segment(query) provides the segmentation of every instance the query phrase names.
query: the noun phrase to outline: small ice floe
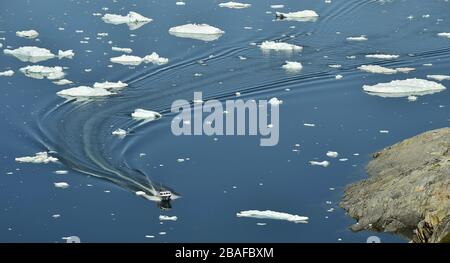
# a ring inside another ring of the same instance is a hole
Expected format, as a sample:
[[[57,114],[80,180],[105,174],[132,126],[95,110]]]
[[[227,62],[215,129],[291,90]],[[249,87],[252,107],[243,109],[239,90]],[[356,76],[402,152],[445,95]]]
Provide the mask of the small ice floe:
[[[442,91],[446,89],[446,87],[438,83],[431,81],[420,79],[413,78],[415,79],[395,80],[388,83],[380,83],[372,86],[370,85],[364,85],[363,88],[364,91],[371,95],[376,95],[382,97],[407,97],[413,95],[417,96],[431,94],[436,93]]]
[[[150,18],[148,18],[143,16],[138,13],[134,12],[129,12],[128,15],[124,16],[119,15],[115,14],[105,14],[102,18],[102,20],[106,23],[116,25],[123,24],[127,24],[130,30],[135,30],[152,21],[154,21]]]
[[[61,217],[61,215],[59,214],[55,214],[51,216],[53,217],[52,218],[56,219]]]
[[[54,186],[57,188],[65,189],[69,187],[69,184],[65,182],[56,182],[58,183],[54,183]]]
[[[311,10],[304,10],[302,11],[292,12],[288,13],[276,12],[276,17],[280,19],[284,19],[292,21],[309,22],[309,21],[313,22],[317,20],[319,16],[315,11]]]
[[[263,50],[268,50],[268,51],[272,50],[277,51],[302,51],[303,49],[303,47],[292,44],[282,42],[268,41],[263,41],[259,47]]]
[[[155,238],[155,236],[153,235],[145,235],[145,238]]]
[[[146,63],[151,63],[157,65],[162,65],[167,64],[169,60],[167,58],[161,57],[155,52],[153,52],[153,53],[144,57],[143,58],[143,62]]]
[[[113,64],[114,63],[125,65],[135,66],[140,65],[143,61],[144,60],[140,57],[136,56],[124,55],[122,55],[122,56],[110,58],[110,60]]]
[[[21,68],[20,67],[20,72],[22,72],[25,76],[37,79],[42,79],[46,78],[50,80],[55,80],[62,79],[65,75],[65,74],[62,67],[56,66],[58,67],[49,67],[43,66],[36,65],[32,66],[29,66]]]
[[[119,128],[115,130],[112,133],[112,135],[119,136],[117,137],[123,138],[127,135],[127,131]]]
[[[236,214],[237,217],[244,217],[262,219],[284,220],[287,221],[297,223],[306,223],[309,219],[308,217],[304,216],[295,215],[287,213],[268,210],[263,211],[255,210],[249,210],[245,211],[242,211]]]
[[[283,101],[278,99],[279,98],[274,97],[272,98],[267,102],[271,105],[274,106],[276,106],[280,105],[284,102]]]
[[[415,68],[407,67],[399,67],[401,68],[396,68],[394,69],[401,73],[405,73],[406,74],[415,70]]]
[[[39,33],[35,30],[28,30],[24,31],[18,31],[16,32],[16,36],[24,38],[33,39],[38,37],[39,35]]]
[[[398,71],[395,69],[384,67],[377,65],[363,65],[359,67],[358,68],[358,69],[365,72],[381,74],[396,74]]]
[[[386,134],[390,133],[389,132],[389,130],[380,130],[379,133]]]
[[[219,7],[222,7],[234,9],[242,9],[246,8],[251,7],[251,4],[242,3],[230,1],[225,3],[221,3],[220,2]]]
[[[303,126],[308,127],[315,127],[315,124],[309,123],[304,123]]]
[[[338,64],[332,64],[327,66],[330,68],[338,69],[342,67],[342,65]]]
[[[55,58],[55,55],[51,53],[51,51],[47,49],[33,46],[25,46],[13,50],[7,49],[3,50],[4,54],[16,57],[18,59],[23,62],[30,62],[35,63]]]
[[[107,82],[100,82],[102,83],[96,82],[94,83],[93,87],[95,88],[99,88],[109,90],[120,90],[128,86],[128,84],[120,81],[116,82],[111,82],[105,81]]]
[[[417,96],[413,96],[411,95],[407,97],[407,100],[411,102],[417,101],[418,97]]]
[[[102,88],[94,88],[86,86],[80,86],[78,87],[71,88],[63,90],[62,90],[56,93],[59,96],[68,99],[74,99],[72,98],[83,99],[94,98],[110,96],[114,94],[116,94]]]
[[[59,79],[61,80],[53,81],[53,83],[60,86],[65,85],[73,84],[73,82],[69,80],[65,79]]]
[[[280,9],[284,8],[284,5],[280,4],[273,4],[275,5],[270,5],[270,8],[275,9]]]
[[[174,3],[179,6],[183,6],[187,4],[186,3],[181,1],[177,1],[179,2]]]
[[[12,70],[8,70],[6,71],[0,72],[0,76],[6,77],[10,77],[14,75],[14,71]]]
[[[31,163],[40,164],[42,163],[47,164],[51,162],[56,162],[59,160],[58,159],[49,155],[48,152],[39,152],[34,155],[36,156],[22,157],[15,158],[15,161],[21,163]]]
[[[134,51],[130,48],[124,48],[116,47],[112,47],[112,51],[122,52],[124,53],[128,53],[128,54],[133,52]]]
[[[328,167],[330,164],[330,162],[326,161],[319,162],[317,161],[310,161],[309,163],[313,166],[317,166]]]
[[[339,74],[335,76],[335,79],[338,80],[342,79],[343,77],[344,76]]]
[[[65,175],[69,173],[67,170],[58,170],[53,173],[60,175]]]
[[[348,158],[343,158],[339,159],[340,162],[344,162],[348,161]]]
[[[356,41],[360,42],[362,41],[366,41],[368,40],[367,36],[363,35],[359,36],[355,36],[349,37],[346,38],[347,41]]]
[[[154,111],[141,109],[136,109],[131,115],[133,119],[138,120],[152,121],[155,120],[159,119],[163,116],[159,113]]]
[[[300,62],[290,61],[285,61],[286,64],[283,65],[282,68],[290,72],[296,72],[300,71],[303,67],[301,63]]]
[[[58,53],[58,57],[59,59],[66,58],[72,59],[75,55],[76,54],[72,51],[74,50],[70,50],[62,51],[64,50],[59,50]]]
[[[438,81],[450,80],[450,76],[448,75],[427,75],[427,78],[430,79]]]
[[[178,217],[177,219],[177,216],[170,216],[160,215],[159,218],[160,221],[177,221]]]
[[[219,39],[225,32],[219,28],[211,26],[207,24],[192,24],[192,23],[169,28],[169,34],[177,37],[194,39],[206,41],[213,41]]]
[[[325,154],[329,157],[332,158],[337,158],[339,154],[338,153],[338,152],[333,151],[329,151]]]
[[[441,37],[450,38],[450,33],[444,32],[436,34]]]
[[[431,63],[424,63],[423,66],[427,67],[431,67],[434,65]]]
[[[382,54],[370,54],[365,56],[367,58],[372,58],[376,59],[389,60],[396,59],[400,57],[399,55]]]

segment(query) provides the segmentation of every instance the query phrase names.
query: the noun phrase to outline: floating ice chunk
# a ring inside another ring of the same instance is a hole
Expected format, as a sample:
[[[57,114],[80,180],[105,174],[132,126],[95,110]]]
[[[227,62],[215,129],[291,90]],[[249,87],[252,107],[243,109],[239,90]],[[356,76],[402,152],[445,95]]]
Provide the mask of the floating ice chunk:
[[[160,215],[159,218],[160,221],[177,221],[178,217],[177,219],[177,216],[170,216]]]
[[[136,56],[125,55],[121,55],[123,56],[110,58],[110,60],[113,64],[114,63],[125,65],[131,65],[135,66],[140,65],[143,61],[144,60],[140,57]]]
[[[102,88],[93,88],[85,86],[78,86],[80,87],[76,87],[63,90],[57,92],[57,95],[66,98],[88,98],[103,97],[113,95],[114,93]]]
[[[338,153],[338,152],[333,151],[329,151],[325,154],[329,157],[332,158],[337,158],[339,154]]]
[[[58,183],[54,183],[54,186],[57,188],[65,189],[69,187],[69,184],[65,182],[56,182]]]
[[[151,121],[156,120],[162,117],[162,116],[160,113],[153,111],[141,109],[137,109],[130,115],[136,120],[142,120]]]
[[[2,42],[1,44],[0,42],[0,48],[4,47],[3,46]]]
[[[276,4],[278,5],[270,5],[270,8],[275,9],[280,9],[284,8],[284,5],[280,4]]]
[[[394,69],[388,68],[377,65],[363,65],[359,67],[358,68],[358,69],[365,72],[383,74],[396,74],[398,70]]]
[[[92,86],[95,88],[99,88],[109,90],[119,90],[124,88],[128,86],[128,84],[120,81],[116,82],[110,82],[106,81],[101,83],[97,82]]]
[[[3,50],[4,54],[13,56],[22,61],[23,62],[30,62],[35,63],[48,60],[53,58],[56,56],[50,52],[50,50],[33,46],[25,46],[13,50],[7,49]]]
[[[66,58],[72,59],[75,55],[76,54],[72,51],[74,50],[70,50],[62,51],[64,50],[59,50],[58,53],[58,57],[59,59]]]
[[[9,77],[13,76],[14,75],[14,71],[12,70],[8,70],[6,71],[0,72],[0,76]]]
[[[39,33],[37,31],[33,30],[29,30],[25,31],[18,31],[16,32],[16,36],[30,39],[33,39],[39,36]]]
[[[119,136],[117,137],[123,138],[127,135],[127,131],[124,130],[119,128],[119,129],[114,130],[112,133],[112,135]]]
[[[383,97],[407,97],[413,95],[417,96],[431,94],[445,90],[445,86],[435,82],[421,79],[413,79],[399,80],[395,80],[388,83],[380,83],[372,86],[368,85],[364,85],[363,88],[364,91],[371,95],[375,95]]]
[[[390,60],[399,58],[399,55],[382,54],[371,54],[364,56],[367,58],[372,58],[377,59]]]
[[[297,72],[295,71],[300,71],[303,67],[301,63],[299,62],[290,61],[286,61],[282,68],[288,71]]]
[[[272,211],[270,210],[261,211],[257,210],[249,210],[245,211],[242,211],[236,214],[237,217],[246,217],[250,218],[267,219],[279,220],[283,220],[296,223],[306,223],[310,219],[309,218],[305,216],[293,215],[288,213]]]
[[[330,162],[326,161],[319,162],[317,161],[310,161],[309,163],[313,166],[317,166],[328,167],[330,164]]]
[[[369,39],[364,35],[360,35],[362,36],[357,36],[347,37],[346,40],[349,41],[366,41]]]
[[[268,101],[270,105],[275,106],[281,105],[283,102],[284,101],[277,99],[279,98],[274,97],[272,98]]]
[[[55,174],[62,175],[64,175],[68,174],[68,171],[66,170],[59,170],[55,171]]]
[[[32,65],[34,66],[29,66],[21,68],[20,67],[20,72],[22,72],[25,76],[37,79],[41,79],[46,78],[50,80],[53,80],[62,79],[65,75],[64,71],[63,73],[63,68],[58,66],[56,67],[48,67],[36,65]]]
[[[315,127],[315,124],[307,123],[302,124],[306,127]]]
[[[336,78],[334,79],[339,80],[343,78],[343,76],[339,74],[334,77]]]
[[[413,96],[411,95],[407,97],[408,101],[413,102],[413,101],[417,101],[418,97],[417,96]]]
[[[66,85],[73,84],[73,82],[69,80],[65,79],[60,79],[62,80],[53,81],[54,84],[59,85]]]
[[[126,53],[131,53],[134,51],[130,48],[124,48],[116,47],[112,47],[113,52],[114,51]]]
[[[390,133],[389,132],[389,130],[380,130],[379,133],[386,134]]]
[[[448,75],[427,75],[427,78],[430,79],[438,81],[450,80],[450,76]]]
[[[177,37],[185,38],[189,38],[206,41],[213,41],[218,39],[221,35],[225,33],[225,32],[218,28],[211,26],[207,24],[187,24],[179,26],[173,27],[169,29],[169,33]]]
[[[292,12],[288,13],[276,12],[276,17],[280,19],[283,19],[297,21],[303,22],[312,21],[312,22],[317,20],[319,16],[315,11],[311,10],[302,10],[304,11]]]
[[[153,52],[152,54],[148,55],[143,58],[143,62],[148,63],[152,63],[158,65],[163,65],[168,63],[168,59],[163,57],[160,57],[157,53]]]
[[[15,161],[21,163],[33,163],[38,164],[42,163],[46,164],[52,162],[57,162],[58,160],[58,159],[47,154],[49,153],[46,152],[39,152],[34,155],[36,156],[25,157],[21,157],[15,158]]]
[[[407,67],[399,67],[401,68],[396,68],[394,69],[401,73],[408,73],[415,70],[415,68]]]
[[[219,7],[223,7],[235,9],[241,9],[251,7],[251,4],[242,3],[230,1],[225,3],[221,3],[220,2]]]
[[[187,5],[185,4],[187,3],[180,1],[176,2],[176,5],[181,6]]]
[[[127,24],[130,30],[135,30],[148,23],[154,20],[150,19],[152,18],[148,18],[141,15],[135,12],[129,12],[128,15],[124,16],[113,14],[105,14],[102,18],[102,20],[106,23],[117,25],[122,24]]]
[[[438,36],[448,38],[450,38],[450,33],[442,32],[444,33],[438,33]]]
[[[333,65],[328,65],[329,68],[332,68],[337,69],[342,67],[342,65],[338,64],[331,64]]]
[[[56,219],[61,217],[61,215],[59,214],[55,214],[51,216],[53,217],[52,218]]]
[[[285,51],[302,51],[303,47],[287,43],[281,42],[269,41],[265,41],[259,46],[262,50],[266,50]]]

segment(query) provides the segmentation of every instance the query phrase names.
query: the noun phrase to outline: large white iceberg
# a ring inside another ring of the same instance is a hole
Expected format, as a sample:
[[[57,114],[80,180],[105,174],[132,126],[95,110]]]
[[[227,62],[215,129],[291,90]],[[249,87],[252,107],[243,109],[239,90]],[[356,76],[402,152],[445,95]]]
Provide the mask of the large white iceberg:
[[[251,4],[242,3],[231,1],[225,3],[221,3],[220,2],[219,7],[223,7],[235,9],[241,9],[251,7]]]
[[[65,75],[63,68],[58,66],[54,67],[49,67],[37,65],[32,65],[34,66],[28,66],[21,68],[20,67],[20,72],[22,72],[25,76],[37,79],[42,79],[46,78],[50,80],[55,80],[62,79]]]
[[[119,90],[124,88],[128,86],[128,84],[120,81],[116,82],[110,82],[106,81],[101,83],[97,82],[92,86],[95,88],[99,88],[109,90]]]
[[[446,89],[446,87],[438,83],[431,81],[420,79],[413,78],[415,79],[395,80],[388,83],[380,83],[372,86],[368,85],[364,85],[363,88],[364,91],[371,95],[375,95],[383,97],[403,97],[423,95],[431,94],[436,93],[442,91]]]
[[[103,88],[95,88],[84,86],[80,86],[78,87],[62,90],[58,92],[57,91],[57,95],[62,97],[65,98],[82,98],[80,99],[93,98],[104,97],[109,96],[115,94]]]
[[[13,56],[15,57],[23,62],[30,62],[35,63],[48,60],[56,57],[55,56],[55,55],[51,53],[51,51],[47,49],[33,46],[25,46],[12,50],[8,49],[4,49],[4,54]]]
[[[21,163],[33,163],[38,164],[42,163],[46,164],[52,162],[57,162],[58,160],[58,159],[47,154],[49,153],[46,152],[38,152],[33,156],[21,157],[15,158],[15,161]]]
[[[163,116],[159,113],[154,111],[141,109],[136,109],[131,115],[133,119],[138,120],[142,120],[149,121],[156,120],[162,117]]]
[[[225,32],[218,28],[211,26],[207,24],[187,24],[179,26],[173,27],[169,29],[169,33],[177,37],[185,38],[189,38],[206,41],[213,41],[218,39],[221,35],[225,33]]]
[[[130,30],[135,30],[148,23],[154,20],[151,19],[143,16],[138,13],[134,12],[129,12],[128,15],[124,16],[113,14],[105,14],[102,18],[102,20],[106,23],[117,25],[122,24],[127,24]]]
[[[264,50],[286,51],[302,51],[303,49],[303,47],[287,43],[282,42],[268,41],[264,41],[259,47]]]
[[[30,39],[33,39],[39,36],[39,33],[35,30],[27,30],[25,31],[18,31],[16,32],[16,36]]]
[[[295,21],[305,22],[312,21],[312,22],[317,20],[319,16],[315,11],[311,10],[302,10],[304,11],[290,12],[288,13],[276,12],[276,17],[280,19],[290,20]]]
[[[310,219],[309,218],[305,216],[293,215],[288,213],[272,211],[270,210],[261,211],[257,210],[249,210],[247,211],[242,211],[236,214],[237,217],[245,217],[262,219],[266,219],[283,220],[296,223],[308,223],[306,222]]]

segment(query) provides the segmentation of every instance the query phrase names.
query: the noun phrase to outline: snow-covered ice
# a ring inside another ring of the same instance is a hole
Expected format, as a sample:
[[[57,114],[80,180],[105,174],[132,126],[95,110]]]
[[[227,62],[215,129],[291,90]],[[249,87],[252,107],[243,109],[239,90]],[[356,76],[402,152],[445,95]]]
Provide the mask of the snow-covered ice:
[[[94,82],[96,83],[92,86],[95,88],[100,88],[108,90],[119,90],[124,88],[128,86],[128,84],[120,81],[116,82],[111,82],[105,81],[107,82]]]
[[[112,63],[116,63],[118,64],[135,66],[140,65],[143,61],[143,59],[141,57],[128,55],[122,55],[122,56],[110,58],[110,60]]]
[[[427,78],[430,79],[438,81],[450,80],[450,75],[427,75]]]
[[[300,62],[290,61],[285,61],[285,64],[281,67],[284,69],[288,71],[297,72],[295,71],[300,71],[303,67],[301,63]]]
[[[309,219],[308,217],[304,216],[295,215],[287,213],[268,210],[263,211],[255,210],[248,210],[246,211],[242,211],[236,214],[237,217],[246,217],[250,218],[267,219],[279,220],[283,220],[296,223],[306,223]]]
[[[154,21],[150,18],[148,18],[136,12],[131,11],[125,16],[114,14],[105,14],[102,18],[102,20],[106,23],[117,25],[123,24],[127,24],[130,30],[135,30],[148,23]]]
[[[103,97],[113,95],[114,93],[102,88],[94,88],[86,86],[78,86],[80,87],[76,87],[63,90],[57,92],[57,95],[66,98],[88,98]]]
[[[123,138],[127,135],[127,131],[126,131],[122,129],[119,128],[115,130],[112,133],[112,135],[119,136],[117,137]]]
[[[399,55],[383,54],[370,54],[365,56],[366,58],[370,58],[386,60],[390,60],[399,58]]]
[[[62,86],[62,85],[66,85],[73,84],[73,82],[69,80],[65,79],[59,79],[61,80],[53,81],[54,84]]]
[[[177,221],[178,217],[177,219],[177,216],[170,216],[160,215],[159,218],[160,221]]]
[[[317,166],[328,167],[330,164],[330,162],[326,161],[319,162],[317,161],[310,161],[309,163],[313,166]]]
[[[329,157],[332,158],[337,158],[339,154],[338,153],[338,152],[333,151],[329,151],[325,154]]]
[[[38,37],[39,35],[39,33],[35,30],[27,30],[23,31],[18,31],[16,32],[16,36],[24,38],[33,39]]]
[[[115,51],[119,52],[128,53],[128,54],[133,52],[134,51],[130,48],[125,48],[115,47],[116,46],[112,47],[112,50]]]
[[[263,50],[267,50],[284,51],[302,51],[303,47],[292,44],[282,42],[268,41],[263,41],[259,47]]]
[[[46,164],[52,162],[56,162],[59,160],[58,159],[49,155],[48,152],[38,152],[33,156],[21,157],[15,158],[15,161],[21,163],[33,163],[38,164],[42,163]]]
[[[163,116],[159,113],[154,111],[141,109],[136,109],[131,115],[133,119],[138,120],[144,120],[149,121],[156,120],[162,117]]]
[[[23,62],[30,62],[35,63],[48,60],[54,58],[55,58],[55,56],[50,50],[33,46],[25,46],[13,50],[7,49],[3,50],[4,54],[13,56],[22,61]]]
[[[241,9],[251,7],[251,4],[242,3],[231,1],[223,3],[221,3],[219,5],[219,7],[223,7],[235,9]]]
[[[396,74],[398,71],[395,69],[388,68],[377,65],[363,65],[359,67],[358,68],[358,69],[365,72],[383,74]]]
[[[311,10],[302,10],[304,11],[290,12],[288,13],[276,12],[276,16],[281,19],[304,22],[312,21],[316,21],[317,20],[319,16],[315,11]]]
[[[443,33],[438,33],[438,36],[448,38],[450,38],[450,33],[446,32],[441,32]]]
[[[50,80],[55,80],[62,79],[65,75],[63,68],[58,66],[54,67],[49,67],[37,65],[32,65],[34,66],[28,66],[21,68],[20,67],[20,72],[22,72],[25,76],[37,79],[42,79],[46,78]]]
[[[186,24],[184,25],[177,26],[169,29],[169,33],[177,37],[185,38],[189,38],[206,41],[213,41],[218,39],[221,35],[225,33],[224,31],[216,27],[205,24]]]
[[[371,95],[375,95],[383,97],[407,97],[413,95],[417,96],[431,94],[436,93],[442,91],[446,89],[446,87],[438,83],[432,81],[414,78],[414,79],[399,80],[395,80],[388,83],[380,83],[372,86],[370,85],[364,85],[363,88],[364,91]]]
[[[74,50],[70,50],[62,51],[64,50],[59,50],[58,53],[58,57],[59,59],[66,58],[72,59],[75,55],[76,54],[72,51]]]
[[[347,37],[346,40],[349,41],[356,41],[360,42],[362,41],[366,41],[368,40],[367,36],[363,35],[359,36],[355,36]]]
[[[54,186],[57,188],[65,189],[69,187],[69,184],[65,182],[56,182],[58,183],[54,183]]]
[[[152,63],[156,65],[162,65],[167,64],[169,60],[167,58],[161,57],[155,52],[153,52],[153,53],[142,58],[144,63]]]
[[[275,5],[270,5],[270,8],[275,9],[280,9],[284,8],[284,5],[282,4],[273,4]]]
[[[9,77],[13,76],[14,75],[14,71],[12,70],[8,70],[6,71],[0,72],[0,76]]]

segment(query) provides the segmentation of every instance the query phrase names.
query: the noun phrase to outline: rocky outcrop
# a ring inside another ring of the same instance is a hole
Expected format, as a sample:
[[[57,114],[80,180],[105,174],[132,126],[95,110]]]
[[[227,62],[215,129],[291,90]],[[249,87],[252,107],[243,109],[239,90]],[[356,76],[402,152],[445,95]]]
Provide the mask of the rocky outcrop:
[[[340,206],[346,210],[350,216],[356,219],[357,223],[350,227],[353,231],[367,230],[382,231],[400,234],[413,242],[424,243],[450,242],[450,128],[444,128],[424,133],[384,149],[374,154],[366,168],[369,178],[349,186],[345,190]]]

